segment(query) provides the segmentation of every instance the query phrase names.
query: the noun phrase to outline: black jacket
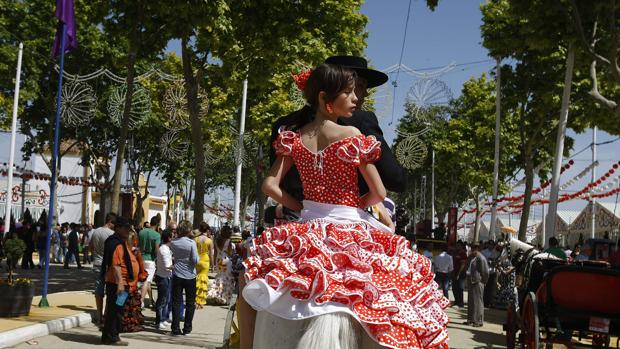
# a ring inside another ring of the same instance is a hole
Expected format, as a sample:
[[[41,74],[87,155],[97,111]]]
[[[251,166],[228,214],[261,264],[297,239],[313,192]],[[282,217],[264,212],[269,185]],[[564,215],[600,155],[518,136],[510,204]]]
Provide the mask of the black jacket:
[[[395,192],[404,192],[406,188],[406,170],[399,165],[385,140],[377,119],[374,113],[366,111],[355,111],[352,117],[339,119],[339,124],[356,127],[361,133],[367,136],[374,135],[381,144],[382,155],[375,165],[387,190]],[[288,193],[299,200],[303,200],[303,192],[299,173],[294,165],[282,180],[281,187]],[[277,138],[279,130],[281,126],[288,126],[293,118],[293,113],[282,117],[275,122],[272,129],[270,144]],[[368,187],[361,175],[358,175],[358,184],[362,195],[368,192]],[[276,157],[274,148],[270,145],[270,165],[274,162]]]

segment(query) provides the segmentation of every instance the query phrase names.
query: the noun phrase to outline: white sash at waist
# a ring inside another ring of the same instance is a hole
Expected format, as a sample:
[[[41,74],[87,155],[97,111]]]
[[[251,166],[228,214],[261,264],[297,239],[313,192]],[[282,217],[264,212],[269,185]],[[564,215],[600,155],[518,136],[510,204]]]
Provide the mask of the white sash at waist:
[[[330,222],[343,224],[365,222],[380,230],[390,233],[394,233],[391,229],[376,219],[369,213],[359,208],[349,206],[323,203],[307,200],[303,200],[303,208],[301,212],[301,217],[303,221],[318,220],[322,220]]]

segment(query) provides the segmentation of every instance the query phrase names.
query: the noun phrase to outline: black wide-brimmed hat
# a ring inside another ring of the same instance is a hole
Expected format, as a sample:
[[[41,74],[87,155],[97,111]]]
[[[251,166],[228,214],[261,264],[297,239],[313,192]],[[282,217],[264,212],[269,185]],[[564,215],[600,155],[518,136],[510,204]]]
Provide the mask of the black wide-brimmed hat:
[[[355,70],[358,75],[366,79],[368,83],[368,88],[376,87],[381,85],[388,81],[388,77],[385,73],[375,70],[368,68],[368,64],[365,58],[354,56],[331,56],[324,61],[328,64],[339,65]]]

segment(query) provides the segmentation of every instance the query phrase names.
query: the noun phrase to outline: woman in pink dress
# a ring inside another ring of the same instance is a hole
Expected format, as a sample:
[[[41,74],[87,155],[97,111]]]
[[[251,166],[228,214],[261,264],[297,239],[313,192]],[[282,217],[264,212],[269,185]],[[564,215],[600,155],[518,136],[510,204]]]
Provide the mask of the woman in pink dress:
[[[387,192],[373,163],[381,156],[380,143],[372,136],[365,137],[354,127],[337,125],[338,117],[352,117],[357,98],[354,91],[355,72],[339,66],[323,64],[316,68],[302,87],[308,104],[299,114],[296,131],[282,130],[273,145],[278,156],[263,184],[263,192],[290,209],[301,212],[302,221],[283,224],[265,230],[261,236],[255,239],[245,262],[246,269],[243,296],[246,302],[261,314],[270,316],[277,332],[259,331],[259,319],[254,337],[254,348],[273,346],[292,348],[337,348],[380,347],[409,349],[422,348],[447,348],[447,317],[443,311],[449,302],[438,288],[428,259],[410,250],[406,238],[394,234],[390,228],[373,218],[363,209],[382,202]],[[280,181],[294,163],[300,173],[305,199],[301,203],[280,188]],[[358,170],[370,188],[370,193],[360,196],[358,186]],[[281,325],[275,326],[276,321],[283,321]],[[283,338],[274,340],[267,337]]]

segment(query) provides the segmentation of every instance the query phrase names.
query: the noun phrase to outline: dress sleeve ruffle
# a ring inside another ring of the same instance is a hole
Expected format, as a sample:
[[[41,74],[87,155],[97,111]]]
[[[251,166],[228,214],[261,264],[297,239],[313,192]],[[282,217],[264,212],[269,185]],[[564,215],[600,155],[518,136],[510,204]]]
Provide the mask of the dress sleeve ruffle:
[[[278,137],[277,138],[272,145],[274,148],[277,156],[292,156],[292,150],[296,133],[292,131],[285,130],[284,128],[280,128]]]
[[[357,165],[361,163],[374,163],[381,157],[381,143],[373,136],[368,136],[360,135],[353,138],[348,142],[346,142],[338,148],[336,154],[341,160]]]

